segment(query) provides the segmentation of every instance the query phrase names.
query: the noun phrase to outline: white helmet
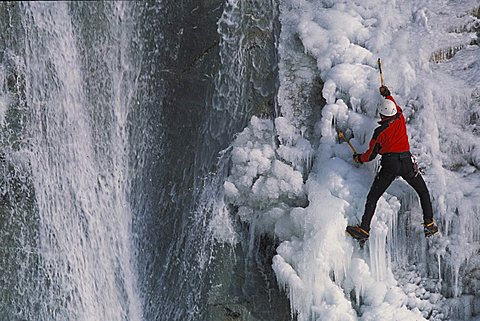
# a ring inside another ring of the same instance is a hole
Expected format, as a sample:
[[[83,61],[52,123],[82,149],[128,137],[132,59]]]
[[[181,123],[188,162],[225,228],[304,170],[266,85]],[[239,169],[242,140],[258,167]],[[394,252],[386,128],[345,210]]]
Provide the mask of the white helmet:
[[[388,117],[393,116],[397,113],[397,109],[395,104],[392,100],[388,99],[385,99],[383,103],[378,107],[378,112],[382,115]]]

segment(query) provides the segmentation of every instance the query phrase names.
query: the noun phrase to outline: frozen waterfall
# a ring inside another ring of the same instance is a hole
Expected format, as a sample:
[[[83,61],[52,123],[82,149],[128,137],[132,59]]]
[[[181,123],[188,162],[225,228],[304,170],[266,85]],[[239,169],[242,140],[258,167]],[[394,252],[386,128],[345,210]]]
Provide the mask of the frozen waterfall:
[[[231,207],[231,215],[280,241],[273,264],[277,279],[289,296],[293,315],[299,320],[468,320],[480,313],[478,268],[480,244],[478,229],[480,192],[478,120],[479,106],[479,89],[478,4],[471,0],[455,4],[440,1],[383,2],[377,1],[299,1],[279,1],[281,31],[277,47],[279,56],[279,87],[277,97],[281,117],[274,120],[254,118],[232,143],[232,169],[224,184],[225,198]],[[382,97],[377,93],[380,84],[376,61],[379,56],[383,59],[385,81],[406,113],[412,153],[418,158],[431,193],[435,215],[441,234],[426,240],[423,235],[421,210],[415,193],[403,180],[397,179],[380,200],[373,221],[370,239],[363,250],[343,232],[347,224],[359,224],[366,196],[378,166],[375,162],[357,166],[352,161],[350,148],[338,139],[336,128],[349,133],[357,150],[365,151],[376,123],[376,107]],[[308,206],[294,206],[302,198],[308,198]],[[321,97],[314,97],[319,82],[321,87]],[[270,140],[272,136],[279,138],[278,146]]]

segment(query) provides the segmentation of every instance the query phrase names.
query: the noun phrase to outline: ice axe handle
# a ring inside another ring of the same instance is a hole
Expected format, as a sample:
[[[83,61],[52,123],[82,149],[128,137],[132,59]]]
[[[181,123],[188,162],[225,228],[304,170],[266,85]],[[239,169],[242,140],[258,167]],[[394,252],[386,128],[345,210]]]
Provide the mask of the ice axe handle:
[[[338,135],[340,139],[344,140],[349,146],[355,155],[356,153],[357,155],[357,153],[354,147],[350,142],[351,141],[347,140],[343,133],[343,132],[340,131]]]
[[[382,59],[378,58],[377,62],[379,69],[380,76],[381,86],[384,86],[384,82],[382,70],[381,60]]]

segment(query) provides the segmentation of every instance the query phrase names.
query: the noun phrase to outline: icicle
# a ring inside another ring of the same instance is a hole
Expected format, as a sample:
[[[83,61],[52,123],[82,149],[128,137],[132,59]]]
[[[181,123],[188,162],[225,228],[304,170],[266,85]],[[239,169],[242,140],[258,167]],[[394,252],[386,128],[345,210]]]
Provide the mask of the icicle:
[[[438,281],[441,285],[442,281],[441,266],[441,256],[438,252],[436,255],[437,259],[438,278]]]

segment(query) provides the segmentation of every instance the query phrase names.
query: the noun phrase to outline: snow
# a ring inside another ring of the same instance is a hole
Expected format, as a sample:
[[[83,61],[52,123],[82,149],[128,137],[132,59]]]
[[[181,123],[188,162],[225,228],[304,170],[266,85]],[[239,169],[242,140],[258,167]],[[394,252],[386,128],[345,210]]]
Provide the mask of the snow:
[[[477,271],[480,247],[480,201],[479,78],[480,70],[478,46],[468,44],[477,36],[472,32],[450,32],[480,23],[469,13],[479,4],[472,1],[449,2],[429,0],[404,2],[364,1],[331,1],[283,0],[279,5],[282,28],[278,44],[280,86],[277,98],[282,116],[272,120],[253,117],[250,123],[236,138],[232,145],[230,174],[224,185],[225,201],[235,207],[240,220],[255,225],[257,232],[269,234],[281,241],[272,265],[279,283],[286,291],[298,320],[449,320],[474,317],[480,310],[461,308],[480,293],[480,276]],[[380,84],[376,61],[381,56],[385,81],[406,116],[412,152],[417,156],[432,197],[435,218],[442,232],[426,241],[423,235],[421,210],[415,192],[401,179],[397,179],[379,201],[372,223],[370,239],[363,249],[344,234],[346,224],[358,224],[363,213],[364,202],[377,168],[376,162],[354,165],[348,145],[338,140],[337,128],[346,132],[359,153],[366,149],[376,123],[376,108],[383,98],[377,93]],[[310,84],[319,76],[323,83],[322,95],[325,102],[315,126],[315,137],[306,137],[304,131],[308,118],[302,109],[315,108],[309,100]],[[435,53],[449,47],[463,48],[453,58],[437,63],[431,60]],[[292,39],[299,39],[301,46],[294,46]]]

